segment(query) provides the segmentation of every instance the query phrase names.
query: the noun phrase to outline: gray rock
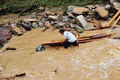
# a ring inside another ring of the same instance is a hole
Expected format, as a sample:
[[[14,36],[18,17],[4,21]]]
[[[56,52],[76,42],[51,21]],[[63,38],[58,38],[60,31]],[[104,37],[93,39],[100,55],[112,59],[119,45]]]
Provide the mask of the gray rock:
[[[46,22],[47,21],[46,18],[41,18],[42,23],[43,22]]]
[[[36,29],[39,28],[38,23],[37,22],[33,22],[32,25],[32,27]]]
[[[83,25],[82,26],[85,30],[89,29],[89,26],[83,15],[79,15],[78,17],[77,15],[77,20],[79,21],[79,25]]]
[[[56,23],[53,21],[51,21],[50,24],[53,25]]]
[[[66,24],[62,22],[60,22],[55,26],[58,28],[60,28],[64,26]]]
[[[39,27],[43,27],[44,24],[41,22],[38,23]]]
[[[25,20],[20,20],[17,24],[17,26],[22,26],[26,31],[30,31],[31,29],[31,23],[27,22],[23,21]]]
[[[61,21],[64,22],[68,22],[69,20],[68,16],[62,16]]]
[[[68,11],[72,11],[75,7],[76,6],[68,6]]]
[[[80,26],[76,25],[75,24],[75,29],[76,29],[78,33],[82,33],[83,31],[83,30]]]
[[[71,22],[70,27],[70,28],[74,28],[75,27]]]
[[[110,4],[107,4],[104,6],[106,10],[110,10],[111,6]]]

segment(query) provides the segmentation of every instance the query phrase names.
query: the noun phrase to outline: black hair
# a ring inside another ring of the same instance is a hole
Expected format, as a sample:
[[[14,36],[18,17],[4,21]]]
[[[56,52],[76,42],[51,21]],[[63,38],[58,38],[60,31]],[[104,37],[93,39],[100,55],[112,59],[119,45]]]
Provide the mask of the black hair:
[[[63,29],[60,29],[59,32],[62,33],[66,30]]]

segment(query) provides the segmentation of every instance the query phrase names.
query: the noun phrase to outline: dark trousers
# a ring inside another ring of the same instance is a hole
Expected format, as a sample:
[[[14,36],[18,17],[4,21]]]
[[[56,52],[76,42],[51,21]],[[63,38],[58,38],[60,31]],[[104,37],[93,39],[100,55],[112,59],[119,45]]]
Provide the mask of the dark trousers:
[[[62,44],[65,46],[63,47],[67,49],[70,45],[78,46],[76,45],[78,45],[77,41],[71,42],[66,41]]]

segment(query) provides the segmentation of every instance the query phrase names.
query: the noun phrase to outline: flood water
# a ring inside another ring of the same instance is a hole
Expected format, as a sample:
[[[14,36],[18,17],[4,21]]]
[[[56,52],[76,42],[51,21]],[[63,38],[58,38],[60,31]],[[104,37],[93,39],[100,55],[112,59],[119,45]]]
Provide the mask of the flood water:
[[[54,47],[46,47],[46,50],[41,52],[36,52],[35,49],[38,46],[43,43],[58,39],[63,39],[62,35],[58,34],[58,30],[53,31],[50,29],[44,32],[41,32],[42,29],[34,29],[31,31],[27,32],[23,35],[18,37],[19,36],[13,36],[11,40],[2,48],[3,52],[4,53],[0,53],[0,65],[4,65],[4,70],[0,71],[0,80],[3,80],[8,77],[14,76],[17,74],[25,73],[26,75],[23,77],[16,77],[15,80],[120,80],[120,76],[119,78],[120,72],[120,41],[108,38],[103,39],[92,42],[81,44],[79,44],[79,47],[71,47],[67,49],[62,48],[61,46],[59,50]],[[84,33],[80,35],[83,36],[97,34],[108,32],[110,31],[108,30],[100,30],[98,31],[88,32],[84,32]],[[17,49],[14,51],[8,51],[4,50],[8,47],[12,47]]]

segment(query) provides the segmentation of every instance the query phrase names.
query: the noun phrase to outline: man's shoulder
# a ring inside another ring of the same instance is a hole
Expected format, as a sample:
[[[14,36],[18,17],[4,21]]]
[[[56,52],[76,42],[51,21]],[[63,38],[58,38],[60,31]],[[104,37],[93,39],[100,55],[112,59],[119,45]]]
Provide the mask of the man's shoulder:
[[[70,34],[70,32],[66,31],[65,32],[66,35]]]

